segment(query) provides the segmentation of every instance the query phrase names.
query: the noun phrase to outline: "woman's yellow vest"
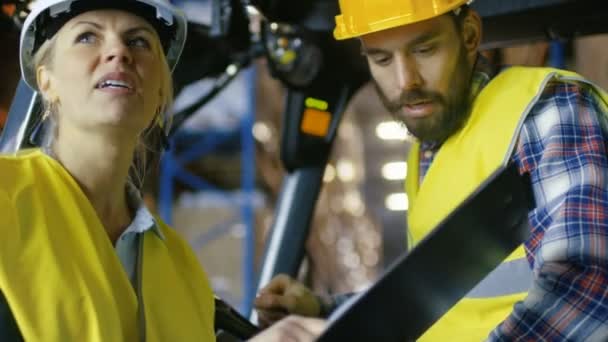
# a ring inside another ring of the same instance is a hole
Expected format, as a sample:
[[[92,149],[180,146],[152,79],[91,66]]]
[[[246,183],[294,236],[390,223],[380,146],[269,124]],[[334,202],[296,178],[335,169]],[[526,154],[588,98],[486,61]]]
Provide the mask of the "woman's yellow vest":
[[[578,82],[589,83],[572,72],[546,68],[511,67],[497,75],[481,92],[474,101],[470,118],[462,129],[451,137],[441,146],[421,184],[419,186],[419,144],[415,143],[409,154],[406,188],[409,199],[408,227],[413,246],[423,238],[498,168],[509,163],[523,123],[549,81]],[[488,336],[512,311],[515,303],[524,299],[532,282],[532,274],[525,257],[525,249],[521,246],[428,330],[418,341],[484,341]],[[607,103],[608,97],[603,91],[589,84]],[[449,267],[448,259],[445,267]]]
[[[95,211],[74,180],[61,165],[38,150],[33,150],[14,157],[0,157],[0,289],[4,294],[25,341],[85,341],[89,342],[132,341],[215,341],[214,326],[214,299],[208,281],[191,249],[176,233],[158,221],[165,239],[151,233],[143,234],[141,258],[138,272],[141,280],[137,292],[132,285]],[[140,293],[139,303],[136,293]]]

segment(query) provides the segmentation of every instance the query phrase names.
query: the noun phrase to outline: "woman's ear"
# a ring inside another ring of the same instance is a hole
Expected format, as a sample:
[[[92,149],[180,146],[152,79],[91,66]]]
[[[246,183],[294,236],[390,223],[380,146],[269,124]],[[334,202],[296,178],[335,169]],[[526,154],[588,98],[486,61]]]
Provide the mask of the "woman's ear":
[[[481,19],[479,15],[475,10],[469,9],[462,21],[462,32],[464,45],[468,56],[470,60],[475,61],[481,41],[482,33],[482,24]]]
[[[46,101],[51,103],[55,101],[57,97],[53,88],[52,80],[52,76],[50,70],[46,66],[42,65],[37,68],[36,73],[36,77],[38,88],[41,94]]]

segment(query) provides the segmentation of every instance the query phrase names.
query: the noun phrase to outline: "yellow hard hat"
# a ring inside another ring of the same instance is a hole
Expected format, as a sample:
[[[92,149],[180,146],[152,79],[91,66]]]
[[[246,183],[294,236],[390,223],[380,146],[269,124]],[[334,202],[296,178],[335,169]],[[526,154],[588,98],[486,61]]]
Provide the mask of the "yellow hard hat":
[[[473,0],[340,0],[341,15],[336,16],[336,27],[334,31],[334,36],[337,40],[341,40],[360,36],[371,33],[421,21],[435,17],[456,9],[465,4],[469,4]]]

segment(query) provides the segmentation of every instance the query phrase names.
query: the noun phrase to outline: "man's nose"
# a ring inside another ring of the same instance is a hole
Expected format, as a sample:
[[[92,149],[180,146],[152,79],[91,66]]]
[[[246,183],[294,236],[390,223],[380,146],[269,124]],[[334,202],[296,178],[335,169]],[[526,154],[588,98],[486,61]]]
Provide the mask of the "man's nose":
[[[408,91],[410,90],[419,89],[422,85],[423,81],[419,71],[417,63],[413,59],[402,53],[399,53],[395,58],[395,70],[397,77],[398,87],[402,90]]]

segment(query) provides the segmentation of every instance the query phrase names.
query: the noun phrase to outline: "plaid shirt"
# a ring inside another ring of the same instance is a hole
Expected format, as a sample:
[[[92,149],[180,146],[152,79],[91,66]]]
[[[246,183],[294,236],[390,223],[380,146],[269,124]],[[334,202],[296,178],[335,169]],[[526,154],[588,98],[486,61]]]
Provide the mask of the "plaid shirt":
[[[575,83],[551,82],[546,88],[524,122],[512,159],[522,173],[530,174],[537,208],[530,212],[531,236],[525,243],[525,251],[534,274],[534,282],[525,300],[516,304],[511,315],[490,334],[488,341],[608,341],[608,164],[605,135],[608,131],[607,108],[589,87]],[[439,147],[437,143],[422,143],[420,154],[420,174],[423,179]],[[483,61],[476,69],[473,80],[473,96],[479,93],[491,77]]]

